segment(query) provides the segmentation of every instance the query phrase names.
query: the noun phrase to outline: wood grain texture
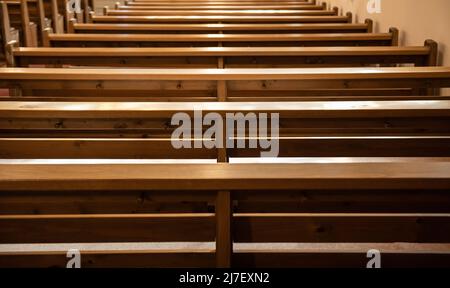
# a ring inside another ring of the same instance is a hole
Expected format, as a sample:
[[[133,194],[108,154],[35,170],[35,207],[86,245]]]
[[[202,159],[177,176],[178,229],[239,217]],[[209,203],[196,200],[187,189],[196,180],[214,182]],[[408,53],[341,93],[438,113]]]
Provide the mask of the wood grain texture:
[[[96,190],[101,189],[124,190],[218,190],[306,189],[407,189],[411,187],[433,189],[448,189],[450,184],[450,164],[445,162],[426,162],[420,165],[411,165],[407,163],[382,163],[316,164],[199,164],[167,165],[163,164],[145,165],[9,165],[0,165],[0,189],[9,191],[32,190]]]

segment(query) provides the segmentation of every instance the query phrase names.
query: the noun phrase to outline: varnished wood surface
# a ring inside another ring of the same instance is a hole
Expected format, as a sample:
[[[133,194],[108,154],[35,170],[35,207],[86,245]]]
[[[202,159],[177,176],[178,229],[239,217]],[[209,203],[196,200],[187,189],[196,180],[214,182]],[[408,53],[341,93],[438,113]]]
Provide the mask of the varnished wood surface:
[[[215,254],[214,250],[202,249],[164,250],[146,250],[136,251],[124,250],[113,250],[81,251],[81,267],[124,268],[124,267],[133,268],[151,268],[149,267],[159,268],[163,267],[170,268],[211,268],[215,266]],[[66,268],[67,262],[67,251],[45,251],[41,252],[0,252],[0,267],[9,268],[38,268]]]
[[[229,42],[247,42],[264,41],[268,42],[291,41],[325,41],[374,41],[381,40],[390,41],[393,37],[391,33],[337,33],[315,34],[227,34],[84,34],[80,33],[74,34],[49,34],[49,41],[77,41],[81,42],[86,41],[129,41],[150,42],[154,41],[165,42]]]
[[[92,16],[92,21],[95,23],[157,23],[211,23],[217,22],[232,23],[306,23],[349,23],[350,18],[346,16],[184,16],[186,17],[180,16],[96,16]]]
[[[450,67],[388,67],[386,68],[308,68],[262,69],[146,69],[91,69],[87,70],[75,69],[53,68],[0,68],[0,80],[65,80],[334,80],[341,80],[384,79],[450,79]]]
[[[282,5],[315,5],[316,1],[281,1],[265,0],[257,1],[253,0],[233,1],[174,1],[129,1],[128,3],[139,5],[197,5],[201,4],[214,5],[239,5],[246,4],[244,5],[255,4],[260,4],[264,3]]]
[[[84,243],[107,242],[172,242],[176,241],[185,242],[201,242],[214,241],[214,214],[199,213],[193,214],[130,214],[126,215],[116,214],[76,215],[0,215],[0,243]]]
[[[450,259],[449,245],[443,244],[358,244],[353,243],[336,246],[335,244],[330,245],[322,244],[303,244],[302,248],[280,249],[269,249],[261,248],[256,245],[243,247],[236,245],[236,251],[233,256],[235,267],[243,267],[247,268],[256,267],[266,268],[270,267],[277,268],[287,267],[308,268],[314,267],[319,268],[344,267],[365,268],[367,263],[367,251],[374,249],[381,251],[383,258],[383,267],[447,267]],[[95,250],[81,251],[81,267],[152,267],[159,268],[163,267],[182,268],[193,267],[208,268],[215,267],[214,251],[206,249],[160,250]],[[43,268],[54,267],[65,268],[67,263],[67,251],[58,251],[54,249],[46,251],[0,252],[0,267],[10,268],[15,267],[39,267]]]
[[[421,189],[448,189],[450,185],[450,163],[444,162],[426,162],[419,165],[412,165],[408,163],[363,163],[341,164],[206,164],[191,165],[187,164],[173,165],[94,165],[0,165],[0,190],[36,190],[96,190],[100,189],[121,190],[147,190],[151,189],[164,190],[243,190],[304,189],[405,189],[410,188]]]
[[[382,56],[391,55],[428,55],[431,48],[420,46],[401,47],[383,46],[375,47],[192,47],[178,48],[168,47],[164,48],[152,47],[139,48],[129,47],[111,47],[106,49],[95,47],[83,48],[61,47],[22,47],[14,48],[13,52],[15,56],[51,57],[85,57],[89,56],[93,57],[142,56],[156,56],[160,57],[181,56],[286,56],[365,56],[378,55]]]
[[[424,117],[450,117],[450,101],[437,101],[416,100],[418,101],[349,101],[341,102],[337,101],[317,102],[219,102],[147,102],[91,102],[87,103],[79,102],[33,102],[7,101],[1,102],[0,111],[0,118],[22,117],[26,118],[47,117],[78,118],[88,118],[107,117],[111,118],[162,117],[170,117],[174,114],[180,112],[192,114],[196,111],[201,111],[205,113],[215,112],[223,114],[228,113],[248,112],[263,113],[279,113],[281,117],[307,118],[334,117],[356,118],[361,117],[380,117],[384,114],[391,117],[405,117],[417,115]]]
[[[379,213],[375,214],[359,213],[348,213],[294,214],[283,213],[279,214],[262,213],[258,214],[246,213],[244,214],[234,214],[234,233],[233,238],[235,242],[257,242],[272,243],[276,242],[315,243],[345,243],[349,242],[362,243],[392,243],[398,242],[421,243],[446,243],[450,242],[450,236],[447,232],[450,228],[450,214],[421,214]]]
[[[80,30],[92,31],[97,30],[109,30],[113,31],[130,30],[136,30],[149,31],[153,30],[184,31],[194,31],[198,30],[211,31],[237,31],[242,30],[246,31],[269,30],[296,30],[300,31],[315,30],[342,30],[349,29],[347,30],[358,29],[363,30],[367,29],[367,24],[353,24],[343,23],[339,24],[327,23],[321,23],[303,24],[299,23],[259,24],[191,24],[140,24],[136,23],[126,24],[79,23],[75,23],[74,26],[75,31]]]
[[[277,5],[277,3],[270,4],[268,3],[263,3],[259,5],[254,5],[248,4],[244,2],[239,5],[226,5],[210,4],[206,3],[202,5],[194,3],[193,5],[189,4],[189,5],[184,4],[182,5],[154,5],[150,2],[149,5],[144,4],[144,3],[132,2],[127,5],[119,5],[116,9],[123,10],[166,10],[173,11],[180,10],[178,11],[195,10],[261,10],[321,10],[325,7],[321,5],[294,5],[290,4],[284,5]]]
[[[205,10],[198,10],[192,9],[188,11],[175,11],[153,10],[107,10],[106,16],[178,16],[186,16],[190,17],[203,16],[274,16],[333,16],[337,15],[337,11],[333,10],[258,10],[260,9],[230,11],[226,10],[213,9],[204,11]]]
[[[123,159],[134,159],[136,163],[145,164],[147,159],[172,159],[174,163],[181,159],[217,159],[217,149],[173,149],[170,137],[145,139],[133,138],[122,139],[112,138],[98,138],[97,134],[103,133],[107,135],[108,129],[96,132],[87,131],[85,138],[57,138],[66,136],[62,129],[50,131],[51,138],[26,138],[27,132],[33,135],[30,129],[24,130],[20,138],[0,138],[0,155],[2,159],[0,163],[4,164],[23,163],[33,164],[46,163],[87,164],[93,161],[98,164],[120,164]],[[278,162],[306,163],[367,162],[438,162],[449,161],[450,152],[450,136],[384,136],[325,137],[312,136],[294,137],[282,137],[279,141],[279,157],[294,157],[292,158],[279,158]],[[228,157],[234,157],[236,161],[244,159],[250,162],[261,162],[265,159],[253,158],[249,159],[244,157],[259,157],[262,149],[237,149],[227,149]],[[186,139],[191,143],[198,142],[203,140]],[[13,159],[23,159],[18,162]],[[105,162],[100,159],[110,159]],[[364,155],[368,158],[360,158]],[[351,157],[347,159],[339,157]]]

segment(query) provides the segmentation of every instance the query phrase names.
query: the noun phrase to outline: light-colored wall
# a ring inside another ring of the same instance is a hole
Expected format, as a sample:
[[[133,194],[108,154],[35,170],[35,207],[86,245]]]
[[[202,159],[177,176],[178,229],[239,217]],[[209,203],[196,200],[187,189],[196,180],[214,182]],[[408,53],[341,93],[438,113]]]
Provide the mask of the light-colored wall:
[[[340,9],[340,13],[352,12],[357,22],[363,22],[367,18],[374,20],[374,24],[375,32],[387,32],[391,26],[400,29],[400,45],[422,45],[426,39],[433,39],[439,43],[439,64],[443,65],[450,66],[450,0],[381,0],[381,14],[369,14],[367,10],[367,5],[369,0],[320,0],[317,2],[326,2],[332,7],[336,6]]]

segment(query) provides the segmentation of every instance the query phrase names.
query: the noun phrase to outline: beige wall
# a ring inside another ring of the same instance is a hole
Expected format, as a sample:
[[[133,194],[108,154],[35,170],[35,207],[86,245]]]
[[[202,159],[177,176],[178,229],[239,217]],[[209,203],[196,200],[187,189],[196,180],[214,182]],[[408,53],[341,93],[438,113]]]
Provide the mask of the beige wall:
[[[387,32],[390,27],[397,27],[400,31],[400,45],[422,45],[426,39],[433,39],[439,43],[439,64],[443,65],[450,66],[450,0],[381,0],[381,14],[368,14],[367,7],[368,0],[319,0],[319,2],[325,2],[332,6],[336,6],[340,8],[341,13],[352,12],[357,22],[363,22],[365,18],[370,18],[374,20],[376,32]]]

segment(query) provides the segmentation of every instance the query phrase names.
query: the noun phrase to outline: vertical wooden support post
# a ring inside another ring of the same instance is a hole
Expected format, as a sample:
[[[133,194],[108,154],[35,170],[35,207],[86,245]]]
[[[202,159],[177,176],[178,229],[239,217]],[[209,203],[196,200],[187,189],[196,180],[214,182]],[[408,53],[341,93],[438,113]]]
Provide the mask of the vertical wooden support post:
[[[8,7],[6,2],[0,2],[0,8],[1,16],[2,16],[0,20],[1,22],[1,33],[0,35],[3,42],[1,44],[3,49],[6,49],[6,45],[12,40],[10,23]]]
[[[390,32],[392,36],[392,41],[391,46],[398,46],[399,44],[399,30],[397,28],[393,27],[392,26],[389,30],[389,34]]]
[[[91,7],[89,5],[89,1],[87,0],[82,0],[82,8],[84,15],[83,13],[84,22],[87,23],[88,23],[89,15]]]
[[[68,33],[75,33],[75,31],[74,26],[76,22],[77,24],[77,20],[75,19],[71,19],[69,22],[67,30]]]
[[[429,40],[426,40],[424,45],[429,48],[429,52],[427,61],[426,65],[429,66],[437,66],[438,62],[438,44],[436,41],[428,39]],[[427,91],[427,95],[433,96],[437,96],[441,94],[440,93],[441,89],[437,88],[429,88]]]
[[[232,241],[232,206],[231,195],[230,191],[218,191],[216,198],[216,264],[216,268],[231,268],[233,246]]]
[[[337,7],[333,7],[332,10],[334,11],[334,15],[337,16],[339,15],[339,8]]]
[[[22,26],[24,38],[24,45],[27,47],[32,47],[33,45],[33,41],[31,33],[30,25],[30,21],[27,0],[21,0],[21,6],[20,4],[21,10],[21,14]]]
[[[13,52],[14,48],[18,47],[19,46],[17,41],[13,40],[14,41],[10,41],[7,45],[6,43],[5,52],[5,54],[7,67],[15,67],[16,65],[14,54]]]
[[[39,23],[38,27],[39,31],[40,38],[41,36],[41,42],[40,40],[41,44],[44,37],[44,31],[46,24],[45,10],[43,0],[37,0],[37,5],[39,16]],[[37,46],[39,46],[38,44]]]
[[[424,45],[430,49],[426,65],[429,66],[437,66],[438,56],[438,45],[436,41],[430,39],[426,40]]]
[[[49,38],[50,30],[49,28],[45,29],[44,30],[44,34],[42,43],[43,47],[50,47],[50,42]]]
[[[232,234],[232,199],[230,191],[217,191],[215,210],[216,214],[216,264],[217,268],[230,268],[231,266],[233,249]],[[227,84],[225,80],[217,80],[217,97],[219,102],[225,102],[227,97]],[[218,148],[218,162],[224,163],[228,161],[226,145],[227,135],[226,128],[223,132],[224,148]],[[218,69],[224,69],[224,61],[223,57],[218,57]],[[219,47],[223,45],[219,42]]]
[[[51,10],[52,8],[51,14],[53,30],[54,33],[63,33],[63,31],[60,31],[59,26],[59,14],[57,0],[51,0]]]
[[[92,21],[94,14],[95,16],[95,12],[94,11],[90,11],[88,14],[86,21],[86,23],[93,23],[93,19]]]
[[[347,12],[346,14],[347,20],[348,18],[347,22],[351,24],[353,21],[353,16],[352,12]]]
[[[373,20],[371,19],[367,19],[366,18],[365,23],[367,26],[367,33],[373,33],[374,29],[372,28],[374,27],[373,24]]]

